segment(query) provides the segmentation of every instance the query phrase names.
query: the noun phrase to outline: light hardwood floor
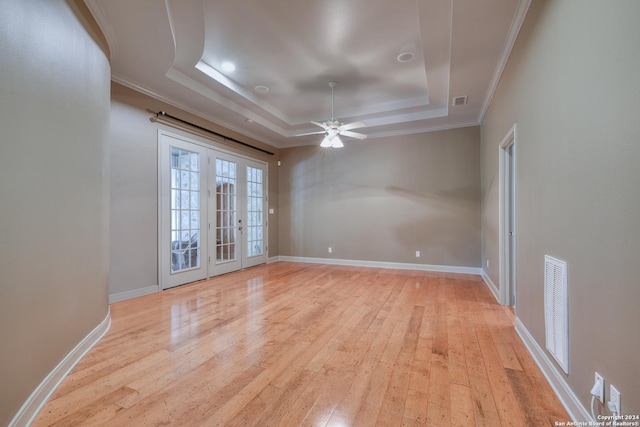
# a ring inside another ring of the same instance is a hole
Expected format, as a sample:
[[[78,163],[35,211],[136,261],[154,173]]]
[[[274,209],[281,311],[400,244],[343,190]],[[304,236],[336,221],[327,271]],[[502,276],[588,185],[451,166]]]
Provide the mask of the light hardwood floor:
[[[108,333],[71,372],[40,413],[33,426],[61,425],[134,426],[154,425],[197,426],[422,426],[553,426],[555,421],[571,420],[513,329],[513,312],[499,305],[478,276],[279,262],[111,305],[112,325]]]

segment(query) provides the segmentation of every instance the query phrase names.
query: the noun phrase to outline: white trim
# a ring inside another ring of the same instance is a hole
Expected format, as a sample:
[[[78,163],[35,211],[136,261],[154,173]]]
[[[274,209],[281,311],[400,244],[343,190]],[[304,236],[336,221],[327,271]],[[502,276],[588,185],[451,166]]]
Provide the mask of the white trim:
[[[502,53],[495,70],[478,117],[478,122],[482,123],[497,87],[510,55],[520,30],[523,24],[531,2],[531,0],[520,0],[516,13],[509,29]]]
[[[482,271],[481,275],[483,279],[483,280],[496,299],[499,304],[500,302],[500,292],[498,288],[483,268]]]
[[[109,57],[111,63],[116,55],[118,48],[117,38],[114,30],[106,16],[105,12],[97,0],[85,0],[84,3],[88,8],[97,24],[102,32],[106,40],[109,47]]]
[[[109,304],[134,298],[155,293],[160,291],[159,285],[153,285],[145,287],[117,293],[109,295]]]
[[[367,133],[367,138],[378,138],[399,136],[413,134],[434,132],[438,131],[456,129],[469,127],[480,126],[482,123],[475,121],[469,121],[471,122],[454,123],[448,124],[434,125],[420,126],[411,128],[396,130]]]
[[[63,380],[75,366],[85,355],[108,331],[111,324],[110,309],[108,308],[106,316],[99,325],[94,328],[90,333],[71,350],[45,378],[31,394],[8,425],[8,427],[29,426],[35,419],[39,412]]]
[[[282,146],[274,141],[263,136],[258,135],[245,129],[242,129],[234,125],[205,114],[174,100],[123,77],[112,74],[111,79],[114,82],[138,92],[178,108],[186,112],[232,131],[238,132],[238,133],[277,148],[283,148]],[[150,113],[155,114],[154,112],[150,111]]]
[[[477,275],[481,275],[482,271],[480,268],[455,266],[436,265],[386,262],[374,261],[354,260],[323,258],[287,256],[278,256],[269,259],[269,262],[282,261],[290,262],[309,263],[350,266],[383,268],[392,269],[414,270],[440,272]]]
[[[518,317],[515,317],[515,329],[531,355],[551,386],[555,393],[574,422],[585,422],[594,421],[585,407],[584,407],[567,382],[564,374],[559,371],[554,363],[536,341]]]

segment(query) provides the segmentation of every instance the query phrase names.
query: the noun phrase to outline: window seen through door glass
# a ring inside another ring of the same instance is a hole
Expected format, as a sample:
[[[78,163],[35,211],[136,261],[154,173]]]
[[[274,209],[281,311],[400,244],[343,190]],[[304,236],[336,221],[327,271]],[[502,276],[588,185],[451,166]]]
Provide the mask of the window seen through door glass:
[[[199,267],[201,262],[200,257],[200,165],[199,154],[178,148],[172,146],[171,151],[171,269],[172,273]]]
[[[247,166],[247,244],[247,257],[263,255],[263,170]]]

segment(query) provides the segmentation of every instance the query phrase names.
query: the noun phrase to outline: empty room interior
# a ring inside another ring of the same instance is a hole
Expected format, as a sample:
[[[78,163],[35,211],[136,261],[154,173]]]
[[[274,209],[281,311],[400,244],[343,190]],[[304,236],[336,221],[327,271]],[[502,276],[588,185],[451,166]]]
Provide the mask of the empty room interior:
[[[203,0],[7,0],[0,3],[0,128],[3,132],[0,160],[0,425],[353,426],[491,426],[640,425],[640,166],[640,2],[633,0],[447,0],[311,1]]]

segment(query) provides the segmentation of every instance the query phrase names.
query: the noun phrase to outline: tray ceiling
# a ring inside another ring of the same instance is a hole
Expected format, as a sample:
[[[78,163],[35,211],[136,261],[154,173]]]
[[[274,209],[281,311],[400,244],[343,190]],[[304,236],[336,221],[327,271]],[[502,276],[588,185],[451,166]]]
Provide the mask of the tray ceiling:
[[[370,138],[476,125],[480,123],[529,4],[529,0],[439,1],[431,0],[306,0],[302,2],[287,0],[164,0],[85,0],[110,44],[113,80],[251,137],[280,148],[321,142],[322,135],[294,136],[301,133],[319,130],[310,121],[325,121],[331,117],[331,91],[327,82],[338,81],[335,93],[335,117],[344,123],[363,121],[368,127],[359,130]],[[453,107],[452,98],[467,95],[468,103]]]

